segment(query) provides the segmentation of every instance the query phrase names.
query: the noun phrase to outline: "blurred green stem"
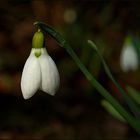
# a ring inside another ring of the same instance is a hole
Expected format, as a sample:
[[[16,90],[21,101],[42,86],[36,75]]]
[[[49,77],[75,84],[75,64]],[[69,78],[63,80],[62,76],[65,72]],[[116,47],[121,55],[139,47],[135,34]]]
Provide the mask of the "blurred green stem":
[[[73,50],[60,34],[57,32],[52,28],[46,24],[42,22],[35,22],[34,25],[35,25],[45,33],[47,33],[53,37],[59,44],[62,47],[66,49],[66,50],[69,54],[74,60],[78,66],[84,74],[86,77],[91,83],[100,94],[111,104],[112,104],[113,107],[123,116],[132,127],[140,134],[140,123],[137,121],[135,119],[131,114],[127,112],[119,102],[112,96],[110,94],[103,86],[99,83],[87,69],[80,60]]]
[[[90,46],[91,47],[96,51],[104,67],[105,71],[109,77],[119,90],[122,95],[124,98],[130,109],[138,120],[140,120],[140,108],[136,105],[135,101],[134,103],[133,101],[127,94],[121,86],[119,82],[114,78],[109,68],[104,60],[104,59],[97,47],[91,40],[88,40],[88,42]]]

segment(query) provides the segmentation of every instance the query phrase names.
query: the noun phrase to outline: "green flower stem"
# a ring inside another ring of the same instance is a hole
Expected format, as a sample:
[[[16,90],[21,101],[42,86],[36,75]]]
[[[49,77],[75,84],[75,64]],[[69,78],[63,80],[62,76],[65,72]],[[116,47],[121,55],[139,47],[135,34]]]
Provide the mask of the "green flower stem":
[[[140,123],[136,121],[134,117],[124,109],[122,105],[112,96],[110,94],[94,77],[92,75],[83,64],[77,56],[73,50],[60,34],[57,32],[52,28],[46,24],[42,22],[35,22],[34,25],[35,25],[45,33],[48,33],[50,35],[59,43],[61,47],[64,47],[69,54],[74,60],[78,66],[84,74],[86,77],[91,83],[100,94],[119,112],[126,120],[132,127],[133,128],[140,134]]]
[[[127,94],[116,79],[114,78],[109,68],[104,60],[104,59],[101,54],[96,45],[90,40],[88,40],[88,42],[90,46],[91,47],[96,51],[103,65],[106,72],[109,77],[119,90],[122,95],[123,96],[131,111],[132,113],[133,111],[133,113],[138,120],[140,121],[140,109],[137,105]]]

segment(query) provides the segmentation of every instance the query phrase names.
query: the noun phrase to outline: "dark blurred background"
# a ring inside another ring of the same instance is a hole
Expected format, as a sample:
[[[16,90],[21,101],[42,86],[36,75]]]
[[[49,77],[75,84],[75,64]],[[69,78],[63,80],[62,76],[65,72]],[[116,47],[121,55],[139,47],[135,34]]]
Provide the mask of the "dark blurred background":
[[[126,73],[123,72],[120,67],[120,54],[124,39],[129,33],[139,37],[140,23],[140,0],[4,0],[0,2],[0,139],[71,139],[76,140],[87,139],[138,139],[138,135],[127,125],[115,119],[109,114],[104,109],[100,104],[102,98],[100,95],[87,80],[74,62],[64,49],[59,46],[54,39],[49,36],[46,36],[46,46],[49,53],[56,63],[60,72],[61,84],[59,89],[55,96],[53,97],[39,90],[31,99],[27,100],[23,99],[20,87],[20,79],[24,64],[30,53],[32,37],[37,30],[32,24],[36,21],[43,21],[50,25],[60,32],[73,48],[82,61],[101,84],[107,89],[125,106],[125,104],[117,89],[112,83],[106,75],[99,59],[95,52],[87,45],[87,40],[90,39],[96,43],[115,77],[117,77],[122,86],[131,85],[140,91],[140,69]]]

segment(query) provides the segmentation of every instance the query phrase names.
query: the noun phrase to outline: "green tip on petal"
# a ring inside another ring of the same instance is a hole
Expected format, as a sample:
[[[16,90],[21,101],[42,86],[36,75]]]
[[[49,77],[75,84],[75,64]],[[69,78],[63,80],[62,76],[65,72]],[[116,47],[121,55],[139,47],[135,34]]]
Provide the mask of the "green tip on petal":
[[[35,52],[35,56],[38,58],[41,54],[41,52]]]
[[[38,30],[34,35],[32,41],[32,48],[43,48],[44,42],[44,35],[39,28]]]

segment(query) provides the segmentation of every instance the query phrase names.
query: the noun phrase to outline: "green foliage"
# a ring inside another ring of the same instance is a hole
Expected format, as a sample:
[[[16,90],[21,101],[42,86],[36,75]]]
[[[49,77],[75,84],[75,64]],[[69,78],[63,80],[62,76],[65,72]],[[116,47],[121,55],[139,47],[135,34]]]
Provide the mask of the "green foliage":
[[[91,46],[92,47],[94,48],[99,56],[104,66],[105,70],[109,77],[118,88],[121,92],[125,100],[128,104],[131,110],[135,115],[135,116],[126,110],[111,94],[97,81],[85,66],[81,61],[79,58],[70,46],[62,36],[56,31],[53,28],[42,22],[35,22],[35,25],[45,33],[47,33],[53,37],[59,44],[60,46],[64,48],[73,59],[77,65],[83,73],[87,79],[91,82],[92,86],[101,94],[114,109],[121,115],[134,130],[139,134],[140,134],[140,118],[139,116],[140,112],[138,107],[127,95],[123,89],[120,85],[114,78],[104,60],[102,56],[98,50],[96,46],[92,41],[88,41]]]
[[[107,101],[106,100],[102,100],[101,103],[102,106],[115,118],[121,121],[126,123],[126,121],[118,111]]]
[[[133,88],[129,86],[126,87],[126,88],[128,92],[128,93],[133,100],[139,105],[140,105],[140,92],[139,92]]]

